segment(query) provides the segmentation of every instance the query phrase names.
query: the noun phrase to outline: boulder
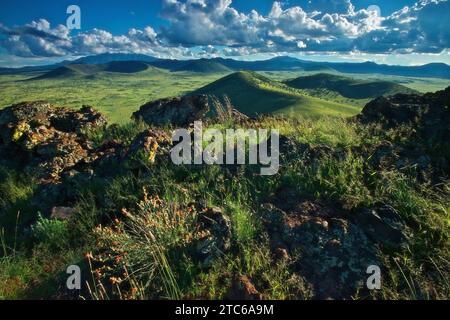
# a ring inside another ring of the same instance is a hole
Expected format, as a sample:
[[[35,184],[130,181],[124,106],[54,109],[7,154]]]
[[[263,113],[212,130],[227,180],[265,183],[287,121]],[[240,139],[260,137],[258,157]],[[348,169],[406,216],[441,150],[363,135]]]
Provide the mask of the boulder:
[[[26,170],[35,173],[45,182],[53,183],[58,182],[63,172],[72,169],[81,162],[91,162],[92,144],[87,140],[86,132],[106,125],[106,118],[91,107],[84,106],[78,111],[66,108],[58,107],[42,101],[20,103],[6,108],[0,111],[0,145],[3,149],[26,159],[28,163]]]
[[[408,229],[396,211],[391,207],[386,205],[378,208],[370,209],[364,209],[357,213],[351,216],[354,223],[362,228],[367,236],[375,243],[389,248],[398,249],[407,244],[408,240],[409,240]]]
[[[53,207],[51,213],[51,218],[54,219],[64,221],[69,220],[76,212],[77,211],[73,208],[67,207]]]
[[[157,155],[169,155],[172,144],[172,140],[170,136],[165,132],[161,130],[153,129],[148,129],[136,136],[136,138],[132,142],[130,147],[127,153],[127,157],[130,158],[141,153],[143,153],[146,159],[151,163],[155,162]]]
[[[433,93],[428,93],[423,95],[413,94],[398,94],[393,96],[377,98],[366,105],[357,119],[361,122],[366,124],[371,123],[381,124],[384,128],[392,128],[404,125],[408,126],[415,130],[418,136],[425,140],[430,140],[440,142],[448,142],[450,139],[450,86],[447,89]]]
[[[373,135],[383,135],[386,130],[394,129],[396,133],[386,137],[389,141],[383,141],[376,146],[367,146],[371,164],[377,169],[392,168],[409,173],[416,172],[419,180],[430,180],[434,184],[440,183],[442,175],[448,175],[450,171],[448,151],[450,147],[450,87],[445,90],[421,95],[417,94],[400,94],[388,97],[380,97],[367,104],[359,115],[355,119],[359,122],[369,127]]]
[[[225,214],[221,208],[207,208],[200,204],[196,206],[198,211],[200,212],[199,222],[201,230],[208,232],[209,236],[201,240],[197,245],[197,251],[202,267],[207,268],[211,266],[215,259],[221,256],[231,249],[231,238],[232,240],[231,222],[230,218]]]
[[[52,125],[54,127],[58,130],[65,132],[69,132],[82,133],[101,127],[106,126],[107,122],[106,118],[100,113],[94,109],[90,106],[82,106],[81,110],[75,111],[58,108],[56,116],[51,119]]]
[[[233,300],[263,300],[263,296],[258,291],[248,277],[244,275],[234,275],[232,279],[232,283],[231,288],[227,296],[228,299]]]
[[[162,99],[150,102],[140,107],[139,111],[133,113],[132,118],[139,121],[140,120],[152,125],[161,125],[188,126],[195,121],[203,119],[210,110],[208,99],[207,95],[198,95],[194,96],[175,97]]]
[[[231,118],[239,123],[245,123],[251,120],[251,118],[234,108],[231,111]]]
[[[6,108],[0,111],[0,130],[1,140],[6,144],[19,141],[24,134],[31,130],[35,130],[38,128],[53,128],[57,131],[69,133],[80,133],[89,129],[95,129],[106,125],[107,121],[104,116],[90,107],[84,105],[78,112],[68,108],[59,107],[43,101],[36,101],[34,102],[24,102]]]
[[[296,274],[306,281],[313,291],[314,299],[350,299],[355,293],[365,291],[366,270],[369,265],[379,265],[376,247],[360,226],[350,221],[345,214],[334,207],[314,201],[294,197],[288,201],[280,200],[280,204],[268,203],[262,206],[259,213],[269,237],[270,243],[276,258],[282,252],[282,257],[289,257],[290,264]]]

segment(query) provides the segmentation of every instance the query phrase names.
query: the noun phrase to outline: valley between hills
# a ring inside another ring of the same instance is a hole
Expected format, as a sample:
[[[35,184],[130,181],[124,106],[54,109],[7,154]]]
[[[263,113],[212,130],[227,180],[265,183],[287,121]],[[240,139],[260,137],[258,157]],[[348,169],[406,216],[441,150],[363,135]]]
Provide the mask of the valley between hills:
[[[338,64],[333,70],[329,64],[308,63],[293,58],[281,57],[266,61],[244,63],[232,60],[217,61],[204,59],[188,61],[168,60],[156,60],[148,56],[120,55],[99,55],[60,65],[0,70],[0,108],[22,101],[45,100],[56,104],[75,107],[82,105],[92,105],[105,113],[112,122],[123,123],[127,121],[133,112],[146,102],[166,97],[200,93],[212,94],[220,96],[227,95],[234,105],[250,116],[271,113],[293,116],[349,116],[356,115],[368,101],[378,96],[400,93],[429,92],[443,89],[450,83],[445,74],[440,78],[433,78],[438,72],[434,71],[428,75],[420,71],[390,71],[395,75],[385,74],[363,74],[373,69],[361,64],[361,71]],[[348,73],[339,72],[335,69],[343,70]],[[420,73],[427,77],[417,77]],[[145,61],[131,60],[126,59],[141,59]],[[402,75],[414,74],[416,77]]]

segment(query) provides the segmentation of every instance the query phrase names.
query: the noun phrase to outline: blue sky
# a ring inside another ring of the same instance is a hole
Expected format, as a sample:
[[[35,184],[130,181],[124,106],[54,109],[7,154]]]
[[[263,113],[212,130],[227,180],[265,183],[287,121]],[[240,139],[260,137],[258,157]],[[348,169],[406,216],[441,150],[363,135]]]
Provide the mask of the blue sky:
[[[392,64],[421,64],[429,62],[450,62],[449,48],[450,38],[450,3],[446,0],[391,0],[193,0],[129,0],[125,1],[85,0],[1,0],[0,5],[0,66],[13,66],[49,63],[81,56],[109,52],[128,52],[149,54],[160,57],[181,58],[226,56],[241,59],[260,59],[278,55],[288,55],[317,60],[350,61],[373,61]],[[81,10],[81,30],[69,30],[66,26],[67,15],[66,10],[69,5],[78,5]]]

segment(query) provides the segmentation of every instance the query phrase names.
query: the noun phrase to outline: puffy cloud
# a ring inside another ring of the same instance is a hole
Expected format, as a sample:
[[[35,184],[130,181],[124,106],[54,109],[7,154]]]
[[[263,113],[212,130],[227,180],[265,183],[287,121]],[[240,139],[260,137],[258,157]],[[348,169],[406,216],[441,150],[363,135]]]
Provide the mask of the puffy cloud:
[[[234,9],[230,0],[164,0],[164,16],[170,24],[161,31],[160,36],[169,43],[182,45],[187,47],[199,45],[231,45],[234,49],[238,47],[256,49],[260,52],[336,51],[343,52],[360,51],[377,53],[400,52],[440,52],[449,47],[450,37],[450,20],[446,17],[450,11],[450,2],[446,0],[421,0],[413,6],[405,8],[385,17],[381,16],[379,11],[363,9],[356,11],[350,0],[314,0],[305,8],[294,6],[283,8],[281,2],[274,2],[272,9],[266,17],[254,11],[248,14],[241,13]]]
[[[61,25],[53,29],[50,26],[49,22],[44,19],[37,20],[23,26],[11,29],[0,24],[0,34],[8,35],[6,39],[0,42],[0,44],[10,52],[18,56],[27,57],[35,56],[44,57],[61,56],[65,55],[66,48],[70,46],[69,30],[65,26]]]
[[[450,46],[450,20],[446,17],[450,11],[450,2],[446,0],[421,0],[413,6],[406,7],[388,16],[381,16],[379,10],[356,10],[350,0],[314,0],[304,7],[284,5],[276,0],[271,10],[267,15],[262,15],[254,10],[248,13],[240,12],[233,7],[232,0],[162,0],[162,10],[161,15],[167,22],[158,32],[150,26],[142,30],[131,29],[124,35],[114,35],[107,31],[98,29],[72,34],[63,24],[52,28],[49,22],[42,19],[20,27],[8,28],[0,23],[0,34],[5,35],[0,43],[9,53],[23,57],[46,57],[70,55],[83,55],[110,52],[131,52],[148,54],[160,57],[215,56],[221,55],[226,56],[246,55],[260,53],[297,52],[310,52],[431,53],[441,52]]]
[[[355,9],[354,5],[351,2],[351,0],[313,0],[308,3],[307,10],[310,11],[317,11],[323,13],[327,13],[331,12],[333,13],[344,14],[353,13]]]
[[[380,28],[375,30],[371,30],[355,40],[355,46],[362,51],[371,52],[402,52],[409,53],[413,52],[422,53],[438,53],[450,47],[450,19],[448,19],[448,12],[450,12],[450,2],[446,0],[423,0],[410,7],[406,7],[381,20]]]
[[[185,46],[208,45],[232,45],[245,43],[251,45],[259,42],[258,33],[260,31],[257,27],[263,19],[255,10],[247,15],[240,13],[230,6],[232,1],[230,0],[189,0],[185,2],[174,0],[163,0],[163,4],[162,17],[169,21],[170,27],[162,27],[161,37],[170,44],[180,44]]]
[[[187,47],[211,45],[252,47],[264,51],[308,49],[308,42],[318,43],[341,42],[337,38],[344,37],[356,37],[360,30],[369,29],[368,23],[374,26],[369,14],[364,15],[360,14],[361,19],[354,22],[354,8],[349,1],[317,1],[317,8],[322,10],[325,6],[336,9],[338,13],[322,13],[318,11],[308,12],[298,6],[290,7],[284,10],[280,2],[275,2],[268,16],[263,16],[255,11],[245,14],[239,12],[231,6],[231,0],[189,0],[185,1],[173,0],[163,0],[163,8],[162,17],[168,20],[169,25],[161,29],[160,36],[167,44],[179,44]]]
[[[48,21],[41,19],[42,20],[32,22],[22,27],[8,28],[0,24],[0,34],[6,35],[6,39],[0,40],[0,45],[4,47],[9,53],[21,57],[42,57],[75,56],[105,53],[124,53],[128,52],[149,54],[159,57],[178,57],[186,54],[187,49],[177,46],[169,47],[161,45],[158,35],[152,27],[147,27],[143,30],[134,29],[130,29],[127,34],[116,36],[107,31],[98,29],[94,29],[87,32],[81,32],[71,37],[69,29],[62,25],[58,25],[53,29]]]

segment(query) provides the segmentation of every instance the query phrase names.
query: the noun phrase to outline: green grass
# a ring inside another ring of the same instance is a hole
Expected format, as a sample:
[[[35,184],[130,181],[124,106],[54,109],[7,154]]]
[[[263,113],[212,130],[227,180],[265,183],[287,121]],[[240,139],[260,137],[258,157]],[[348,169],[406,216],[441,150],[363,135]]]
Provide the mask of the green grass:
[[[79,265],[82,263],[83,253],[88,249],[84,248],[80,248],[58,251],[51,250],[44,244],[38,244],[29,255],[19,251],[15,255],[4,256],[0,256],[0,300],[42,299],[44,297],[56,299],[65,297],[58,296],[64,286],[66,277],[66,268],[70,265],[76,264]]]
[[[175,71],[185,71],[202,73],[206,74],[211,73],[230,73],[233,71],[232,70],[218,63],[204,59],[199,59],[201,60],[196,60],[189,63],[189,64],[185,65]]]
[[[90,76],[90,78],[94,77],[102,72],[109,72],[116,73],[129,74],[141,72],[153,68],[143,62],[133,61],[126,61],[124,62],[119,61],[103,64],[92,65],[84,64],[74,64],[60,67],[45,73],[35,78],[29,80],[60,79],[85,76]]]
[[[450,85],[450,81],[448,79],[430,78],[421,78],[374,74],[344,74],[336,72],[324,71],[327,73],[338,76],[342,76],[363,81],[386,81],[399,84],[422,93],[433,92],[444,89]],[[320,71],[315,72],[297,71],[268,71],[259,73],[277,81],[289,81],[295,78],[313,76],[322,72]]]

